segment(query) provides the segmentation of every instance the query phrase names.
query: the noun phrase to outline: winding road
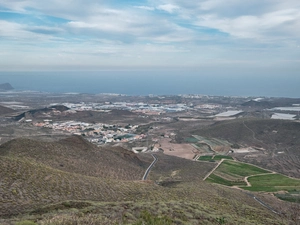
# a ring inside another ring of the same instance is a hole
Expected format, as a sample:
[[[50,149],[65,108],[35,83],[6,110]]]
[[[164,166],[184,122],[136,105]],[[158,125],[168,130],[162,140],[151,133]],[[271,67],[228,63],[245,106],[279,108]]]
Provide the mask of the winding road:
[[[153,154],[150,155],[155,159],[153,161],[150,165],[145,172],[144,177],[143,175],[142,180],[146,180],[148,175],[152,168],[158,160],[157,156],[156,156]]]
[[[267,204],[252,194],[248,192],[245,192],[247,195],[251,197],[256,201],[266,208],[272,212],[276,214],[282,214],[276,211],[271,207]]]

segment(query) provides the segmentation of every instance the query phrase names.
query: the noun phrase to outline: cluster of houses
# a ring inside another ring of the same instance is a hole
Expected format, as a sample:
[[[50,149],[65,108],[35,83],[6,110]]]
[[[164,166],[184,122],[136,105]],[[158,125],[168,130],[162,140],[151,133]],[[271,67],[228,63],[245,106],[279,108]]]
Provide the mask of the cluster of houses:
[[[129,124],[123,127],[119,125],[111,125],[99,123],[93,124],[82,122],[73,121],[61,122],[53,122],[50,120],[45,120],[42,122],[33,123],[34,126],[40,127],[44,127],[52,129],[71,133],[75,135],[79,135],[83,136],[88,140],[93,143],[100,144],[115,142],[127,142],[143,139],[147,136],[143,134],[138,135],[134,133],[138,127],[137,125],[131,125]]]
[[[185,104],[166,104],[168,105],[160,104],[150,104],[141,102],[137,103],[133,102],[127,103],[129,102],[116,102],[94,103],[87,103],[81,102],[83,103],[66,103],[62,104],[71,109],[72,110],[76,111],[93,110],[105,111],[115,109],[133,111],[131,112],[136,112],[143,113],[147,115],[158,115],[169,112],[179,112],[184,111],[190,109],[190,107]]]

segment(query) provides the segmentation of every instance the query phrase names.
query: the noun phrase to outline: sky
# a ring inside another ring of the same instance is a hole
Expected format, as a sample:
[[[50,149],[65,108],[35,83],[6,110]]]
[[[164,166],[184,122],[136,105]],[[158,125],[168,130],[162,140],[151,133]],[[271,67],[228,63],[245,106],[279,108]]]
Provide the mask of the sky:
[[[235,71],[235,73],[247,73],[251,70],[258,73],[300,74],[300,0],[253,0],[249,1],[239,0],[124,0],[50,0],[46,1],[36,0],[0,0],[0,71],[63,70],[98,70],[156,68],[164,69],[173,68],[194,69],[219,73],[223,71]]]

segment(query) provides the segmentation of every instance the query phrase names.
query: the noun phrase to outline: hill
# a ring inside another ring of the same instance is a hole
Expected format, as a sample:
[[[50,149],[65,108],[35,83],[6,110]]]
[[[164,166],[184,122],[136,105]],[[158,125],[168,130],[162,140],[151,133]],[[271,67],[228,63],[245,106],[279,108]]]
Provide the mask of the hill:
[[[6,107],[0,105],[0,115],[3,115],[15,112],[16,111],[10,108]]]
[[[218,122],[208,127],[192,131],[192,134],[199,135],[211,138],[219,138],[224,139],[236,146],[251,147],[258,149],[264,149],[264,151],[260,151],[259,157],[248,157],[249,154],[234,154],[239,160],[253,163],[267,169],[270,169],[291,176],[300,178],[300,153],[299,149],[300,143],[300,123],[292,121],[264,119],[238,119],[236,120]]]
[[[266,109],[267,108],[291,106],[294,104],[298,104],[300,99],[298,98],[265,98],[267,99],[256,100],[252,100],[242,103],[241,106],[248,107],[259,108]]]
[[[244,103],[241,104],[241,106],[250,107],[255,107],[270,108],[276,106],[276,103],[268,101],[257,101],[252,100],[248,101]]]
[[[54,106],[48,107],[40,109],[36,109],[30,110],[26,112],[20,114],[15,117],[16,120],[19,120],[23,118],[30,119],[34,118],[39,119],[37,118],[49,119],[49,117],[55,116],[60,114],[68,110],[69,108],[65,106],[61,105],[56,105]]]
[[[212,163],[192,162],[184,159],[158,154],[158,161],[150,175],[150,180],[144,182],[140,181],[142,173],[152,160],[150,154],[136,155],[119,147],[107,148],[97,148],[79,137],[75,136],[57,141],[49,142],[26,139],[18,139],[7,142],[0,146],[0,175],[1,179],[0,188],[0,224],[15,224],[19,221],[29,220],[38,224],[150,224],[149,221],[157,221],[151,224],[222,224],[225,220],[227,224],[287,224],[289,217],[277,215],[261,205],[243,191],[204,182],[201,178],[216,164]],[[267,203],[279,210],[288,210],[288,204],[280,202],[276,198],[269,197]]]
[[[142,161],[133,153],[119,147],[114,147],[109,149],[101,147],[96,147],[79,136],[73,136],[68,138],[53,142],[40,141],[28,139],[15,139],[0,146],[0,155],[2,156],[25,159],[40,163],[52,168],[67,172],[90,176],[96,177],[120,179],[123,180],[137,180],[141,178],[148,163]]]
[[[7,91],[15,89],[8,83],[2,83],[4,84],[0,84],[0,91]]]
[[[73,111],[71,112],[67,110],[70,109],[62,105],[55,105],[57,106],[46,107],[46,108],[30,110],[19,115],[14,118],[19,121],[21,118],[32,119],[54,119],[62,121],[71,120],[77,120],[82,122],[93,123],[99,122],[106,123],[135,123],[145,123],[150,121],[146,118],[138,117],[135,113],[125,110],[114,109],[107,112],[86,110],[82,111]]]

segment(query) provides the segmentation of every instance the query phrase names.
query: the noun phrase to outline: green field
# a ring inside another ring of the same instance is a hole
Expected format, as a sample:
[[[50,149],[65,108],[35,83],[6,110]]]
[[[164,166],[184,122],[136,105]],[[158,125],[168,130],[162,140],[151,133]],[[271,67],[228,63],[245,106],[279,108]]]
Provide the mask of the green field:
[[[213,174],[211,174],[207,179],[208,182],[216,183],[228,186],[246,186],[246,183],[242,180],[228,180],[221,177],[217,175]]]
[[[212,159],[215,160],[228,159],[234,160],[233,159],[231,156],[224,155],[217,155]]]
[[[228,176],[228,175],[234,177],[242,178],[248,176],[256,175],[259,174],[270,173],[269,171],[256,167],[256,166],[243,163],[230,160],[225,160],[218,168],[216,171],[219,173],[222,173]]]
[[[300,191],[300,180],[298,179],[293,179],[280,174],[271,174],[267,175],[250,177],[248,179],[252,186],[244,188],[245,189],[252,191],[264,191],[268,192],[285,191]]]
[[[282,200],[293,202],[295,202],[300,203],[300,188],[297,189],[299,190],[295,189],[287,192],[288,193],[279,194],[281,193],[276,193],[275,196]]]
[[[198,141],[199,140],[193,137],[189,137],[184,140],[188,143],[197,143]]]
[[[213,160],[212,157],[214,156],[211,155],[209,156],[200,156],[198,159],[198,160],[203,161],[209,161]]]
[[[268,171],[255,166],[239,162],[229,160],[225,160],[207,179],[208,182],[216,183],[228,186],[238,186],[244,189],[244,190],[255,191],[274,192],[285,191],[285,193],[280,193],[274,194],[279,198],[283,200],[290,201],[298,202],[300,199],[300,179],[295,179],[279,174],[272,174]],[[246,182],[244,180],[245,176],[249,178],[247,179],[251,186],[247,186]]]

